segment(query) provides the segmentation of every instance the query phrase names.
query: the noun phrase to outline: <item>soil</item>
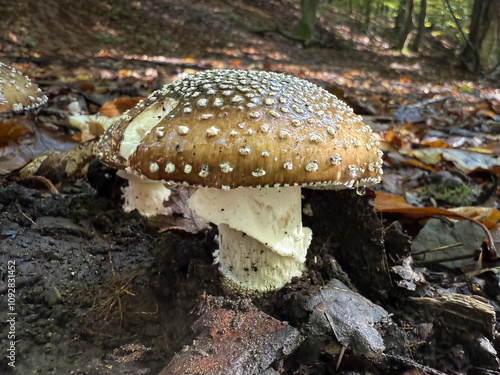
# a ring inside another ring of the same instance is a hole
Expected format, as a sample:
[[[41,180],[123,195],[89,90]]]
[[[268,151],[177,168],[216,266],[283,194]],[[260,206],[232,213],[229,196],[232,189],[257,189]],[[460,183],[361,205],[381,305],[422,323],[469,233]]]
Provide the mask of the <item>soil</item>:
[[[22,184],[2,179],[0,186],[0,304],[0,372],[20,374],[158,374],[184,345],[190,344],[194,337],[192,326],[197,317],[194,312],[207,295],[224,296],[212,255],[216,248],[214,228],[194,234],[181,230],[171,230],[163,233],[136,212],[126,213],[121,209],[120,190],[122,182],[114,176],[114,171],[94,161],[83,179],[61,182],[58,186],[59,194],[50,194],[39,185]],[[229,66],[294,71],[325,81],[357,68],[363,77],[408,77],[422,82],[468,76],[458,66],[450,65],[444,47],[430,56],[406,57],[389,53],[381,40],[377,51],[367,48],[362,34],[352,32],[348,41],[341,23],[356,26],[356,22],[341,14],[322,14],[317,32],[319,42],[308,48],[276,31],[278,25],[285,32],[292,33],[300,17],[299,3],[273,0],[241,1],[176,0],[130,2],[125,0],[88,0],[83,8],[78,1],[3,1],[0,5],[0,57],[4,62],[29,71],[34,78],[47,86],[66,77],[86,76],[102,78],[106,98],[111,98],[119,72],[130,69],[144,73],[153,67],[165,81],[182,70]],[[339,198],[331,192],[306,191],[303,204],[312,208],[313,216],[304,216],[304,224],[312,228],[315,238],[308,255],[309,272],[286,289],[256,303],[261,310],[278,318],[302,324],[282,303],[284,295],[308,289],[304,285],[323,285],[334,276],[376,302],[388,300],[390,286],[385,275],[373,277],[384,258],[382,226],[373,212],[371,197],[345,193]],[[15,367],[10,366],[5,353],[11,344],[8,338],[12,328],[15,332]],[[305,364],[290,362],[283,367],[291,374]],[[9,299],[9,281],[15,278],[15,302]],[[320,366],[311,366],[309,374],[331,372]],[[149,86],[139,85],[139,92],[149,91],[156,82],[148,82]],[[112,82],[104,78],[103,71],[112,72]],[[343,233],[340,239],[332,241],[332,233]],[[397,236],[397,246],[404,248],[403,240]],[[397,306],[399,297],[393,296],[392,307]],[[352,218],[350,223],[340,211]]]
[[[96,189],[85,181],[79,180],[72,184],[63,186],[59,195],[51,195],[14,183],[0,187],[1,237],[2,268],[14,263],[15,289],[15,302],[10,310],[2,309],[2,322],[12,317],[7,312],[15,312],[16,366],[13,372],[6,358],[2,359],[2,370],[20,374],[33,373],[58,374],[155,374],[170,361],[174,354],[194,339],[191,327],[197,316],[194,312],[207,295],[226,295],[220,286],[217,266],[212,263],[212,253],[216,248],[215,229],[194,234],[173,230],[162,234],[136,211],[124,214],[119,197],[119,183]],[[309,191],[305,201],[316,214],[305,219],[305,224],[313,229],[315,237],[310,256],[308,282],[321,285],[335,275],[350,283],[347,276],[339,272],[331,255],[333,249],[353,243],[348,236],[339,241],[329,241],[333,226],[345,233],[356,231],[352,225],[328,224],[331,212],[320,209],[326,201],[334,211],[339,204],[328,192]],[[277,316],[287,314],[282,307],[282,293],[259,302],[262,309]],[[89,172],[89,181],[103,181],[113,171],[96,161],[92,163]],[[361,236],[356,243],[368,251],[373,240],[373,232],[367,229],[365,246]],[[5,272],[0,287],[3,306],[7,306],[7,277]],[[10,325],[3,324],[1,334],[3,347],[7,347]],[[339,202],[351,202],[356,207],[356,194],[348,192]],[[370,214],[370,208],[351,212],[355,216]],[[364,280],[366,293],[374,292]],[[349,212],[344,203],[339,212]],[[292,284],[286,293],[296,289]],[[303,282],[295,286],[303,288]]]
[[[198,252],[206,266],[210,265],[208,248],[207,233],[187,240],[170,232],[159,236],[138,213],[124,214],[119,201],[99,196],[86,182],[80,181],[62,189],[61,196],[44,195],[15,183],[7,185],[1,192],[2,262],[15,262],[16,301],[13,310],[16,314],[16,373],[23,374],[36,372],[49,374],[80,373],[140,373],[141,368],[123,370],[119,365],[121,359],[134,355],[147,362],[146,368],[153,373],[157,372],[176,351],[186,344],[183,340],[190,337],[190,328],[193,318],[187,314],[196,304],[200,284],[188,291],[189,282],[184,282],[180,289],[170,289],[169,280],[180,281],[178,274],[186,275],[188,266],[195,267]],[[153,256],[156,252],[163,252],[162,258],[174,253],[178,260],[168,259],[170,277],[161,275],[157,262]],[[5,324],[2,328],[4,347],[8,328]],[[7,310],[2,309],[2,321],[7,321]],[[182,242],[184,251],[180,253],[174,251]],[[1,366],[4,371],[9,369],[4,359]],[[2,282],[2,293],[6,292],[7,282]],[[161,326],[170,326],[169,331],[162,331]]]

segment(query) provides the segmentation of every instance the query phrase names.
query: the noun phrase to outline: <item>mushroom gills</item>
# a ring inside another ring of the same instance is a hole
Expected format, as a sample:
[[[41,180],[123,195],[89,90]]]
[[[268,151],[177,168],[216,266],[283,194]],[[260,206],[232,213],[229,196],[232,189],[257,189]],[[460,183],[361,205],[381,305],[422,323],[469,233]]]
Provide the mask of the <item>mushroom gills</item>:
[[[300,187],[286,187],[284,188],[240,188],[228,191],[210,188],[199,188],[188,200],[189,207],[202,218],[218,225],[220,246],[218,255],[219,269],[224,276],[243,289],[264,291],[281,288],[295,276],[300,276],[304,268],[305,259],[312,236],[312,230],[302,227],[301,212],[301,196]]]

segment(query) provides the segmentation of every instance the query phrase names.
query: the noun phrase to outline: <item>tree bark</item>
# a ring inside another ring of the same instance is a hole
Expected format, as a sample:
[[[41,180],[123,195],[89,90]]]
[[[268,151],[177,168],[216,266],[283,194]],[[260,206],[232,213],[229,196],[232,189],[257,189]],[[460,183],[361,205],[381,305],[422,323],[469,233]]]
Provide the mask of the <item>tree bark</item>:
[[[417,29],[417,33],[414,41],[411,46],[411,50],[414,51],[418,51],[421,45],[422,40],[424,35],[425,29],[426,12],[427,8],[427,0],[421,0],[420,6],[420,10]]]
[[[395,20],[395,24],[394,29],[395,35],[399,35],[404,23],[406,11],[406,0],[400,0],[397,15]]]
[[[498,0],[475,0],[473,5],[469,36],[469,42],[461,55],[469,69],[475,72],[490,72],[496,69],[500,64],[500,5]]]
[[[316,19],[316,14],[317,0],[301,0],[301,19],[299,25],[297,29],[297,35],[300,39],[304,41],[304,44],[308,44],[314,40],[314,31]]]
[[[362,31],[365,32],[367,32],[368,31],[371,19],[372,1],[372,0],[366,0],[364,13],[364,19],[362,27]]]
[[[413,24],[412,20],[414,5],[414,0],[405,0],[405,14],[404,23],[401,28],[399,33],[398,40],[397,44],[396,44],[395,48],[401,50],[406,44],[409,35],[414,25]]]

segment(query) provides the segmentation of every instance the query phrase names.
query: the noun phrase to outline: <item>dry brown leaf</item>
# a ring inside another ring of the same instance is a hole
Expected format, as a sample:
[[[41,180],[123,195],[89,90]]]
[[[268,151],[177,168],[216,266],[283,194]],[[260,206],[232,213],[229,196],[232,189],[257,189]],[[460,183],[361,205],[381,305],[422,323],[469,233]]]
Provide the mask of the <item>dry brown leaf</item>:
[[[438,169],[434,168],[433,167],[421,162],[421,161],[414,159],[408,159],[404,162],[407,164],[415,167],[421,169],[433,172],[436,172],[437,170]]]
[[[496,259],[497,255],[493,239],[485,223],[478,221],[473,218],[468,217],[456,212],[436,207],[416,207],[409,204],[405,201],[404,197],[397,195],[378,191],[375,200],[375,208],[378,212],[385,213],[390,213],[403,214],[404,216],[416,219],[437,216],[443,216],[449,218],[460,220],[467,220],[475,222],[483,228],[488,239],[490,259]]]
[[[19,138],[27,134],[33,135],[34,131],[31,127],[26,124],[22,124],[19,119],[10,118],[2,121],[0,121],[0,146],[6,146],[10,141],[18,142]]]
[[[99,111],[103,115],[111,118],[115,117],[120,116],[126,111],[132,108],[141,100],[146,99],[142,97],[124,98],[120,97],[112,101],[109,101],[103,104]]]
[[[424,140],[420,143],[424,146],[438,148],[452,148],[452,146],[448,144],[446,140],[444,139],[431,139],[427,140]]]
[[[402,138],[400,134],[392,130],[388,130],[385,135],[384,137],[385,141],[392,145],[398,149],[404,148],[407,146],[407,142]]]
[[[448,210],[457,213],[461,215],[475,220],[484,223],[487,228],[496,228],[497,224],[500,219],[500,210],[490,207],[486,207],[468,206],[466,207],[461,207],[451,208]]]
[[[86,142],[66,151],[54,151],[48,150],[20,170],[18,176],[13,177],[14,180],[26,180],[35,177],[43,177],[49,179],[54,185],[64,181],[73,180],[85,174],[88,163],[94,158],[92,151],[92,142]]]
[[[437,216],[444,216],[449,218],[462,220],[467,219],[473,219],[476,221],[482,222],[482,216],[477,216],[473,210],[451,210],[434,207],[417,207],[407,203],[404,197],[399,195],[378,191],[375,200],[375,206],[376,210],[382,213],[398,213],[407,215],[415,218],[419,218]],[[481,207],[472,207],[478,209]],[[469,212],[472,216],[468,216]]]

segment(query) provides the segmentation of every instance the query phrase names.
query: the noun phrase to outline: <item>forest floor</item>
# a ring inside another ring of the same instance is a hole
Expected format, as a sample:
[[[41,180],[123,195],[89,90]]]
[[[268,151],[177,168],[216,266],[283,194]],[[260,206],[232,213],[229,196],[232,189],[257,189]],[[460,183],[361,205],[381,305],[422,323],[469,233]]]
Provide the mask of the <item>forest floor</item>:
[[[67,151],[92,136],[68,126],[70,115],[95,113],[106,102],[125,97],[140,97],[188,73],[211,68],[264,69],[292,74],[311,80],[344,99],[371,125],[383,141],[387,171],[382,190],[406,197],[422,207],[437,203],[431,193],[423,194],[422,184],[438,185],[435,176],[467,182],[469,197],[451,202],[450,196],[437,198],[439,205],[499,207],[497,187],[500,120],[498,82],[488,77],[478,77],[462,69],[453,57],[454,50],[431,40],[424,41],[424,52],[408,56],[390,49],[391,41],[372,34],[359,33],[359,23],[341,12],[320,15],[316,42],[307,48],[283,34],[292,34],[300,17],[299,5],[285,1],[175,0],[153,1],[89,0],[84,7],[71,0],[51,1],[26,0],[0,3],[0,60],[30,75],[49,96],[49,103],[37,113],[1,118],[11,131],[0,133],[0,203],[0,373],[24,374],[157,374],[201,332],[192,328],[199,315],[210,309],[211,297],[224,295],[212,257],[215,229],[197,231],[177,217],[171,226],[178,228],[160,233],[157,227],[135,212],[123,213],[119,191],[124,182],[114,176],[113,171],[94,160],[78,179],[50,169],[45,175],[59,191],[50,193],[44,185],[19,177],[18,170],[47,150]],[[304,222],[316,235],[308,255],[308,273],[282,291],[255,302],[259,309],[281,321],[288,320],[306,339],[299,350],[283,362],[277,353],[267,364],[261,359],[256,373],[319,374],[336,372],[370,373],[493,373],[500,369],[496,352],[500,348],[496,326],[498,274],[493,254],[478,266],[477,257],[453,267],[416,268],[402,264],[409,251],[409,244],[423,224],[415,219],[422,211],[391,211],[375,216],[372,195],[343,194],[340,200],[330,192],[305,191],[303,204],[313,215],[304,215]],[[348,348],[312,338],[303,317],[291,302],[314,297],[334,277],[390,312],[382,327],[387,356],[380,358],[371,354],[370,349]],[[15,265],[15,325],[8,322],[8,265]],[[466,153],[445,159],[443,149],[459,145],[482,150],[485,158],[478,161]],[[404,153],[412,148],[432,147],[440,153],[439,162],[432,163],[422,155]],[[16,336],[14,368],[7,355],[12,328]],[[464,309],[456,325],[447,321],[457,305]],[[246,313],[252,309],[227,302],[223,307]],[[407,235],[390,223],[402,218]],[[433,316],[431,305],[436,303],[443,319]],[[330,220],[341,211],[351,220]],[[446,291],[455,298],[444,301]],[[390,268],[380,273],[382,262]],[[345,234],[333,240],[332,233]]]

